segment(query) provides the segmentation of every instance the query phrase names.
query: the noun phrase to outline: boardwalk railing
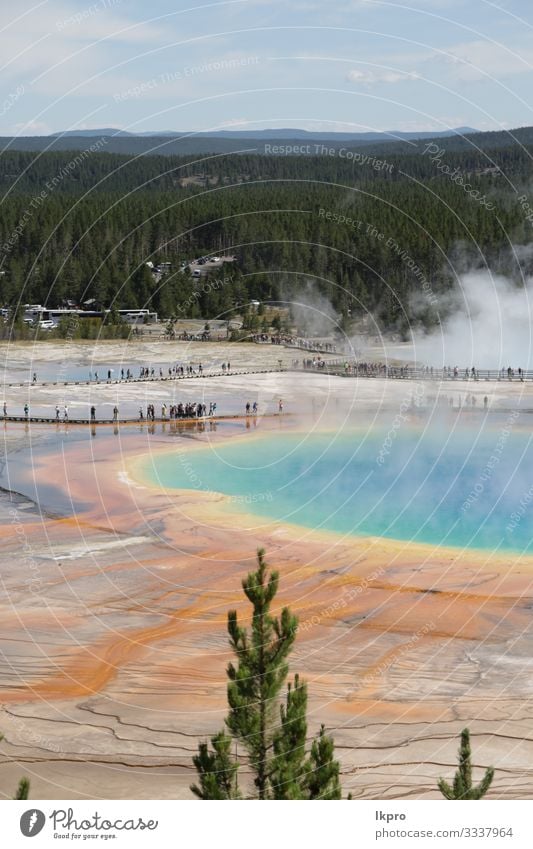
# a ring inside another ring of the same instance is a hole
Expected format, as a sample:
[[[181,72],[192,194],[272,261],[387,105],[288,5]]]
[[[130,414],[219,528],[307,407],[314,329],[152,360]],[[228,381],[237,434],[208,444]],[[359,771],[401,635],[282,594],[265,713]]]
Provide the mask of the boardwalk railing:
[[[399,379],[421,381],[462,381],[466,380],[475,382],[488,381],[533,381],[533,372],[516,369],[509,374],[507,370],[461,369],[455,374],[453,370],[411,366],[392,366],[381,364],[355,362],[344,359],[312,361],[310,359],[294,360],[291,364],[278,364],[259,369],[211,370],[207,368],[201,371],[197,370],[190,374],[152,375],[126,378],[103,378],[88,380],[59,380],[12,382],[2,384],[7,388],[33,388],[63,386],[99,386],[126,385],[142,383],[171,383],[194,379],[243,376],[287,372],[326,374],[343,377]]]
[[[3,383],[3,387],[15,388],[19,387],[32,388],[59,386],[97,386],[126,385],[142,383],[152,383],[179,382],[184,380],[231,376],[264,374],[286,370],[278,366],[261,369],[213,371],[204,368],[201,372],[197,370],[190,374],[159,375],[138,377],[122,378],[103,378],[87,380],[31,381]]]
[[[251,422],[258,419],[258,415],[227,414],[223,415],[216,414],[211,416],[187,416],[175,418],[157,416],[153,418],[139,417],[108,419],[72,418],[40,416],[0,416],[0,421],[31,424],[80,425],[98,426],[103,425],[132,425],[151,426],[157,424],[169,425],[171,429],[180,429],[197,426],[204,429],[206,425],[214,425],[226,421],[242,421]],[[290,413],[268,413],[261,414],[261,418],[288,417]]]
[[[346,377],[404,379],[408,380],[425,381],[432,380],[440,382],[468,381],[479,382],[485,381],[520,382],[533,380],[533,371],[514,369],[509,374],[508,369],[459,369],[456,374],[453,369],[446,369],[412,366],[390,366],[385,364],[361,363],[343,359],[341,360],[322,360],[318,363],[305,365],[297,368],[304,371]]]

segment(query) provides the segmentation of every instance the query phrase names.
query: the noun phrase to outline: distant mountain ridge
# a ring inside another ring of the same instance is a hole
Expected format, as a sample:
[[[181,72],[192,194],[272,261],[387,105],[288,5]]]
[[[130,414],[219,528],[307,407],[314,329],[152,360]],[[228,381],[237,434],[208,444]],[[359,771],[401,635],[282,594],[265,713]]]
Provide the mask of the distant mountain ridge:
[[[178,139],[205,138],[276,140],[300,140],[316,142],[331,141],[380,142],[389,141],[400,141],[430,138],[445,138],[457,135],[467,135],[477,133],[476,129],[465,127],[461,127],[443,131],[431,131],[405,132],[392,130],[387,131],[355,133],[311,131],[295,128],[280,128],[257,130],[226,130],[194,132],[190,131],[155,131],[136,133],[118,129],[108,128],[66,131],[50,134],[50,138],[79,137],[100,137],[155,138],[170,137]]]
[[[79,151],[88,149],[98,139],[98,155],[109,153],[130,156],[204,156],[246,153],[261,155],[284,154],[320,155],[319,145],[327,146],[329,152],[344,149],[353,149],[365,154],[386,157],[397,155],[422,154],[427,151],[428,140],[434,139],[439,148],[451,152],[470,151],[474,153],[523,146],[533,146],[533,125],[508,130],[467,132],[467,127],[458,128],[447,135],[423,133],[419,134],[403,133],[395,137],[384,133],[370,134],[320,133],[288,129],[257,131],[263,135],[254,135],[252,131],[225,130],[215,134],[184,134],[181,138],[170,132],[166,135],[136,135],[110,128],[82,131],[85,135],[70,134],[30,137],[0,137],[0,150],[43,152]],[[286,134],[299,133],[297,137],[286,135],[271,136],[273,132]]]

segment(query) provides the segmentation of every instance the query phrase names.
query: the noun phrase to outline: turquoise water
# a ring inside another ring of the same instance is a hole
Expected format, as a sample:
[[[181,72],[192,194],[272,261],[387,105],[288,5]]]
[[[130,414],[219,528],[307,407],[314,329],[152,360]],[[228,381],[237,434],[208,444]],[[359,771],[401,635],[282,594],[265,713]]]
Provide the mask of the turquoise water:
[[[259,516],[345,534],[370,535],[435,544],[533,552],[531,517],[533,513],[533,448],[529,434],[513,430],[513,422],[483,430],[466,428],[454,433],[434,428],[424,432],[405,427],[386,442],[388,432],[374,429],[371,435],[354,432],[312,435],[272,433],[250,440],[235,439],[198,449],[181,448],[173,455],[158,456],[144,471],[151,480],[167,488],[213,491],[230,496],[230,509],[246,510]]]

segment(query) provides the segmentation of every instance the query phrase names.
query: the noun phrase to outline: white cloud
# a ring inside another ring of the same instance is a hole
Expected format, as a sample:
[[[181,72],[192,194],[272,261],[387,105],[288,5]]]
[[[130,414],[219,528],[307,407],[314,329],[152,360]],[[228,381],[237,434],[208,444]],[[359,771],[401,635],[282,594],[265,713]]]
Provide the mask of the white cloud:
[[[416,80],[420,78],[419,74],[414,71],[365,71],[354,69],[348,73],[346,78],[349,82],[360,83],[366,85],[372,85],[384,83],[387,84],[394,84],[402,82]]]
[[[242,117],[243,118],[231,118],[226,120],[221,124],[221,128],[227,128],[236,127],[247,128],[250,119]]]
[[[43,122],[35,121],[30,121],[26,123],[16,123],[13,129],[13,132],[8,133],[8,135],[23,136],[32,136],[49,135],[52,131],[50,127]]]
[[[533,52],[532,48],[508,47],[486,40],[478,40],[446,48],[447,57],[440,54],[434,54],[433,58],[442,61],[452,69],[452,75],[457,79],[467,81],[481,80],[490,77],[498,79],[509,76],[531,72],[533,68]]]
[[[76,83],[71,76],[78,78],[96,73],[110,64],[110,49],[112,44],[130,45],[136,50],[143,43],[165,42],[165,31],[152,25],[140,24],[117,12],[118,3],[105,5],[98,1],[76,9],[64,3],[53,0],[39,6],[30,14],[26,14],[22,20],[17,20],[18,15],[28,4],[28,0],[21,0],[13,14],[12,22],[3,20],[2,78],[23,78],[26,82],[47,72],[56,66],[61,68],[64,85]]]
[[[407,0],[375,0],[349,0],[348,6],[360,8],[365,6],[377,9],[382,9],[385,13],[389,13],[391,8],[398,7],[401,9],[432,9],[443,10],[468,5],[467,0]]]

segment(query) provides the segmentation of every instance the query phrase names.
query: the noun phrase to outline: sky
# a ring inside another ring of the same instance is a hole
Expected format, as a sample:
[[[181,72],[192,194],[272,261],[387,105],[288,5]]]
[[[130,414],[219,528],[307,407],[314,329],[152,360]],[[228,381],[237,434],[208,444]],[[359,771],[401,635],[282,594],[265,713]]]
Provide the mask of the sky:
[[[295,127],[318,131],[362,132],[386,130],[435,131],[464,126],[487,130],[533,125],[533,5],[530,0],[323,0],[228,0],[224,2],[173,0],[18,0],[14,3],[1,2],[0,31],[2,36],[0,112],[0,135],[40,135],[69,130],[111,127],[135,132],[164,131],[194,132],[215,130]]]

